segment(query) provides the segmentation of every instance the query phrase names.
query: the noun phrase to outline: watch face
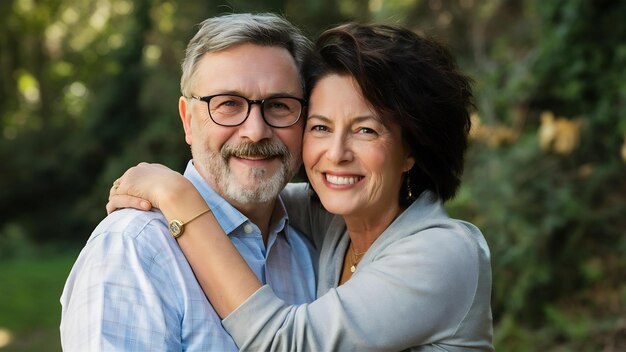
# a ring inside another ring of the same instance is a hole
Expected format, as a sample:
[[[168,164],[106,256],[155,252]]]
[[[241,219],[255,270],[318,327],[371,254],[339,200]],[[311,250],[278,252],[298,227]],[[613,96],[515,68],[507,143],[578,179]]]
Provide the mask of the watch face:
[[[176,238],[180,236],[182,232],[183,226],[182,222],[181,222],[178,220],[172,220],[169,224],[169,230],[173,237]]]

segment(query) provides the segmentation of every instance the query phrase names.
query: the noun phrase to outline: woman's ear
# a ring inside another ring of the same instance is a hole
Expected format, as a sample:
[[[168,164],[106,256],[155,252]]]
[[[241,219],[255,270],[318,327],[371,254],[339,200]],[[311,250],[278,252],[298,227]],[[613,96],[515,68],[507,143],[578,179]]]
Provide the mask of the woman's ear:
[[[412,169],[415,164],[415,159],[412,154],[407,154],[403,167],[403,172],[407,172]]]

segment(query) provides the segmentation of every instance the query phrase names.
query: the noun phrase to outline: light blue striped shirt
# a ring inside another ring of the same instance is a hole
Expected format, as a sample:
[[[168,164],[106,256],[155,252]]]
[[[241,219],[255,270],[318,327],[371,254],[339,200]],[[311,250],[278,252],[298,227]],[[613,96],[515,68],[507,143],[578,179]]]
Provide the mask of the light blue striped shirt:
[[[158,211],[147,212],[123,208],[104,219],[94,231],[81,252],[68,278],[61,298],[62,318],[60,328],[63,351],[236,351],[237,347],[222,327],[220,319],[207,300],[190,267],[176,242],[169,234],[164,216]],[[276,294],[290,304],[299,304],[312,301],[315,296],[315,259],[312,247],[304,237],[289,226],[282,200],[278,201],[273,213],[267,247],[263,242],[259,228],[211,189],[190,162],[184,174],[200,192],[223,228],[239,251],[262,282],[272,287]]]

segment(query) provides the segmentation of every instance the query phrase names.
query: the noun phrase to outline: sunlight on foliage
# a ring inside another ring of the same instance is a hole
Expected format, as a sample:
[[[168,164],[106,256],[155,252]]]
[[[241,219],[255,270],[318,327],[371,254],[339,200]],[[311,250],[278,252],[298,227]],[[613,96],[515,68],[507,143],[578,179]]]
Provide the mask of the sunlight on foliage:
[[[384,0],[370,0],[369,3],[369,11],[372,12],[380,12],[382,9]]]
[[[33,11],[35,8],[34,0],[19,0],[14,3],[14,9],[17,14],[26,14]]]
[[[79,52],[85,50],[95,40],[97,33],[91,28],[85,28],[84,30],[78,33],[74,33],[74,34],[70,39],[68,44],[74,51]]]
[[[147,45],[144,49],[144,61],[147,66],[156,66],[160,57],[161,57],[162,51],[160,47],[156,45]]]
[[[81,82],[73,82],[65,89],[64,102],[67,112],[71,115],[75,117],[81,117],[81,115],[84,111],[86,104],[88,91],[86,86]]]
[[[13,338],[12,335],[11,331],[5,328],[1,327],[0,328],[0,349],[7,346],[11,343]]]
[[[40,90],[39,83],[33,75],[25,71],[21,71],[18,78],[18,89],[26,101],[31,104],[37,104],[40,100]]]
[[[152,16],[156,22],[158,28],[161,32],[166,33],[170,33],[174,28],[174,16],[176,9],[175,5],[170,2],[165,2],[157,7],[152,11]]]
[[[46,42],[46,46],[49,52],[55,56],[59,56],[62,46],[64,40],[67,34],[68,30],[66,24],[61,22],[57,22],[48,26],[45,31]]]
[[[60,77],[70,77],[75,72],[74,67],[75,66],[71,63],[66,61],[59,61],[55,63],[54,62],[52,69],[53,73],[59,76]]]
[[[405,21],[405,18],[409,11],[421,2],[418,0],[370,0],[368,5],[369,11],[373,18],[386,22],[396,22],[401,23]]]
[[[62,20],[67,24],[73,24],[77,23],[80,18],[80,15],[78,11],[73,7],[68,7],[68,8],[64,10],[61,16]]]
[[[131,13],[133,11],[134,7],[132,2],[124,0],[119,0],[121,1],[115,1],[113,4],[113,11],[118,15],[127,15]]]
[[[118,33],[113,33],[108,37],[107,42],[107,43],[109,47],[107,50],[122,48],[125,45],[126,41],[125,42],[124,36]]]
[[[72,31],[68,43],[69,45],[74,51],[79,52],[86,50],[91,50],[90,46],[96,42],[101,34],[107,31],[112,15],[112,3],[108,0],[99,0],[99,1],[87,4],[87,9],[82,9],[89,11],[89,15],[87,17],[87,25],[82,28],[78,31]],[[123,45],[123,41],[118,39],[117,41],[113,40],[109,45],[113,47]],[[99,54],[107,54],[112,48],[108,47]],[[69,23],[74,19],[73,15],[69,15],[70,20]]]
[[[102,30],[108,22],[111,15],[111,5],[110,1],[99,0],[97,3],[96,9],[91,16],[89,22],[92,27],[97,30]]]

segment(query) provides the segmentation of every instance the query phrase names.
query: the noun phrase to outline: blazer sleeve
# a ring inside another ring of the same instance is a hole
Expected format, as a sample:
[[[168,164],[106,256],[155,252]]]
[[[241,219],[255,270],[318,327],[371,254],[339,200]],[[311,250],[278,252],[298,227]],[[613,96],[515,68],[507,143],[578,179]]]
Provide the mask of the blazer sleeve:
[[[310,188],[307,183],[290,183],[285,188],[280,195],[288,214],[289,224],[307,237],[315,246],[319,251],[323,241],[324,235],[327,231],[334,216],[326,211],[317,197]]]
[[[360,268],[347,283],[329,291],[312,303],[300,305],[288,305],[276,297],[269,286],[263,286],[236,310],[223,320],[223,325],[242,350],[291,351],[397,351],[420,345],[426,345],[454,335],[467,317],[477,292],[477,285],[482,268],[476,244],[458,227],[454,228],[429,228],[391,243],[382,250],[366,265]]]

